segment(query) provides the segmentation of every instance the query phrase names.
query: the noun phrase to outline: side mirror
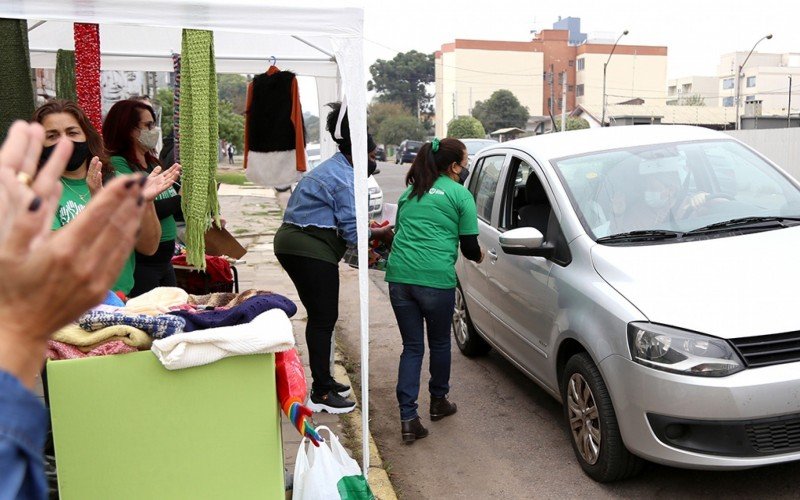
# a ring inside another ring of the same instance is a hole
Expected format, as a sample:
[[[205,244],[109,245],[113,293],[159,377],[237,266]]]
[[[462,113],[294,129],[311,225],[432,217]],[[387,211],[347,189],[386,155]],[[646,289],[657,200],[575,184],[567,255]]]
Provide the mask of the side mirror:
[[[555,248],[550,244],[544,241],[544,237],[538,229],[530,227],[523,227],[507,231],[499,237],[500,246],[505,253],[510,255],[531,256],[535,256],[548,258],[552,256]]]

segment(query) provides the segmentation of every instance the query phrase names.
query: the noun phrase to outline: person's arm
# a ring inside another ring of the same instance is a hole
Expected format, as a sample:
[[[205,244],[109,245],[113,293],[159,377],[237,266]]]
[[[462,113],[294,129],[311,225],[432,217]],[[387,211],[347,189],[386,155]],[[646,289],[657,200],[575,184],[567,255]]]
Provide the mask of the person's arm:
[[[155,200],[154,203],[157,216],[159,220],[164,219],[168,217],[177,215],[181,213],[181,196],[177,195],[168,198]]]
[[[478,242],[477,235],[461,235],[459,237],[461,253],[466,259],[474,261],[478,263],[482,262],[483,258],[483,253]]]
[[[477,212],[476,206],[471,194],[468,191],[464,190],[459,199],[458,207],[459,217],[459,238],[462,255],[466,258],[478,263],[482,262],[484,255],[482,250],[479,245],[477,238],[478,233]]]
[[[337,228],[343,239],[351,246],[357,246],[358,241],[354,189],[352,183],[348,186],[338,186],[333,188],[332,197],[334,212]]]
[[[159,247],[162,231],[160,221],[156,212],[154,202],[147,202],[143,202],[145,208],[141,224],[140,232],[136,242],[135,249],[139,253],[150,256],[155,254]]]

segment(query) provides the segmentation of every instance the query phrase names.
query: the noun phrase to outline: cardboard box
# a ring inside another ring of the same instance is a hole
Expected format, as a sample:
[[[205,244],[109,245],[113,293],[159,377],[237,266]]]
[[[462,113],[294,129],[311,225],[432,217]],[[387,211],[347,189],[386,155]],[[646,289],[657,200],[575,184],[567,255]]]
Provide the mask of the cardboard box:
[[[47,371],[60,494],[61,499],[159,499],[284,498],[283,458],[279,411],[276,393],[274,358],[273,354],[230,357],[209,365],[176,371],[167,371],[150,351],[128,354],[48,362]]]

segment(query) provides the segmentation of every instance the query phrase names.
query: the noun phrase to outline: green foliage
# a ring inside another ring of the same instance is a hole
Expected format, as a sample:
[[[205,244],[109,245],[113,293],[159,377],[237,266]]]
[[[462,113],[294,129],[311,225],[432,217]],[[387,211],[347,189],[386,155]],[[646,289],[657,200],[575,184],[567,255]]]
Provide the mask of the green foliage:
[[[244,173],[240,172],[217,172],[216,177],[217,182],[226,184],[241,185],[245,184],[247,180]]]
[[[460,139],[467,138],[484,138],[486,135],[485,130],[480,121],[473,117],[469,116],[461,116],[450,121],[447,130],[447,137]]]
[[[566,131],[585,129],[589,128],[589,124],[587,120],[579,117],[567,117],[566,124]],[[561,121],[560,117],[556,119],[556,130],[561,132]]]
[[[217,74],[218,97],[220,101],[227,101],[232,104],[233,109],[236,114],[244,114],[246,107],[246,94],[248,81],[246,77],[240,74]]]
[[[400,103],[409,112],[416,115],[418,111],[426,111],[432,96],[426,90],[426,85],[434,82],[434,55],[421,53],[415,50],[404,53],[399,53],[390,61],[379,59],[369,67],[372,78],[367,85],[367,89],[377,91],[380,95],[380,101]]]
[[[309,112],[303,112],[306,135],[306,143],[315,143],[319,142],[320,136],[320,120],[318,116],[314,115]]]
[[[403,107],[403,105],[395,102],[388,102],[374,101],[367,107],[367,128],[368,132],[374,135],[377,134],[380,129],[380,125],[387,119],[394,116],[408,116],[408,112]]]
[[[167,137],[173,130],[173,91],[169,88],[159,88],[153,101],[154,105],[161,107],[161,125],[163,137]]]
[[[529,114],[527,108],[521,105],[516,96],[511,91],[504,89],[495,91],[486,101],[480,101],[476,102],[473,109],[472,116],[478,119],[482,124],[485,130],[490,133],[501,128],[516,127],[521,129],[525,129]]]
[[[676,104],[683,106],[706,106],[705,98],[698,94],[694,94],[689,96],[679,98],[678,103]]]
[[[236,113],[232,104],[227,101],[219,101],[219,138],[223,139],[234,144],[237,151],[243,151],[244,129],[244,119],[243,115]]]
[[[397,115],[390,117],[383,121],[378,130],[376,142],[386,144],[398,144],[404,140],[422,140],[425,136],[425,130],[423,126],[415,117],[408,115]]]

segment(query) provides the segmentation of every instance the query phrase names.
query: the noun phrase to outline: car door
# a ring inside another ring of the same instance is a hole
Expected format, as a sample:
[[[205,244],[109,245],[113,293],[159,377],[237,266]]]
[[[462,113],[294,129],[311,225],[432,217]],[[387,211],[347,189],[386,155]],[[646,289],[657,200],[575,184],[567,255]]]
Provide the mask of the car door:
[[[491,241],[496,241],[498,234],[492,225],[492,219],[495,214],[497,204],[496,193],[501,173],[506,160],[506,153],[499,153],[486,156],[478,160],[469,181],[468,188],[474,196],[477,210],[479,233],[478,239],[480,247],[485,250],[489,248]],[[459,268],[459,281],[466,298],[468,310],[473,323],[478,329],[482,333],[491,340],[493,334],[492,327],[493,322],[490,312],[491,303],[487,295],[489,287],[489,268],[492,264],[488,253],[482,263],[478,263],[461,258]]]
[[[549,342],[552,334],[558,309],[558,295],[551,277],[552,266],[559,265],[552,259],[541,257],[520,256],[505,254],[500,247],[499,237],[504,231],[520,227],[537,226],[520,216],[526,213],[522,207],[543,211],[539,219],[545,221],[545,227],[536,227],[544,234],[546,243],[567,246],[558,226],[558,212],[553,200],[553,195],[541,169],[531,158],[516,153],[511,154],[498,189],[499,204],[496,224],[492,232],[493,236],[488,251],[490,256],[489,285],[486,296],[491,304],[494,334],[506,354],[531,375],[541,380],[547,380],[547,359],[551,354]],[[532,197],[536,197],[537,207],[532,206]],[[533,195],[529,193],[533,188],[539,194]],[[558,254],[554,259],[559,260],[564,255]]]

